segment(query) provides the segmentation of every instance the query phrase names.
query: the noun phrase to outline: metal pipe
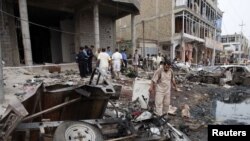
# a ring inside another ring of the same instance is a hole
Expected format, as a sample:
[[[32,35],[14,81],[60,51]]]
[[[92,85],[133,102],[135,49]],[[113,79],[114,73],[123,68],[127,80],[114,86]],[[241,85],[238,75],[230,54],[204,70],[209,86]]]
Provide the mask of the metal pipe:
[[[26,121],[37,117],[41,115],[46,113],[51,112],[58,109],[71,104],[77,102],[81,100],[81,97],[74,99],[63,103],[53,107],[37,113],[29,116],[23,119],[23,121]]]

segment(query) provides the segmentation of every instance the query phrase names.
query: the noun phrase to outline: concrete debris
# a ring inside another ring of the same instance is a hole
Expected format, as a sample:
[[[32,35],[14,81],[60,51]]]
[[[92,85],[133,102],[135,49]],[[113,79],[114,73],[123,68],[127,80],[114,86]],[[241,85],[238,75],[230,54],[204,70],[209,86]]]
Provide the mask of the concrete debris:
[[[177,84],[182,84],[186,83],[186,78],[185,74],[177,74],[176,73],[175,78]]]
[[[176,115],[177,107],[175,107],[171,105],[170,104],[168,114],[172,115]]]
[[[182,107],[181,116],[184,118],[188,118],[192,117],[190,116],[190,112],[188,111],[190,111],[190,107],[186,104]]]
[[[61,66],[58,65],[45,63],[45,66],[41,69],[47,70],[50,72],[48,73],[53,73],[58,72],[56,73],[61,73]]]
[[[232,87],[232,86],[225,84],[223,87],[228,89]]]
[[[205,126],[199,123],[192,123],[188,125],[189,129],[196,132],[201,131],[199,130]]]

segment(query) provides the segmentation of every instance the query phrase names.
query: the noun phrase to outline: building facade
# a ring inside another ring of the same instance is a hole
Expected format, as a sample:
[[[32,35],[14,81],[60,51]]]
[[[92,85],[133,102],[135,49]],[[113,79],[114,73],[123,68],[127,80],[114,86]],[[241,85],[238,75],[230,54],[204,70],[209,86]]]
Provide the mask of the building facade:
[[[30,65],[37,64],[41,64],[45,62],[50,63],[60,63],[75,62],[75,54],[78,53],[80,46],[93,45],[98,48],[110,46],[113,49],[116,45],[116,20],[123,17],[131,14],[134,15],[139,14],[139,2],[136,0],[131,1],[129,0],[55,0],[45,0],[41,1],[33,0],[1,0],[1,8],[0,29],[2,54],[2,58],[6,63],[7,66],[16,66],[22,64]]]
[[[223,44],[225,58],[231,63],[239,63],[237,62],[241,61],[245,59],[248,59],[250,54],[249,43],[248,39],[243,35],[234,33],[236,34],[228,35],[224,35],[221,37],[221,41]]]
[[[188,61],[193,63],[197,63],[201,62],[206,59],[215,60],[215,54],[222,51],[223,47],[220,42],[221,30],[222,14],[221,10],[217,7],[217,0],[147,0],[139,0],[141,8],[140,11],[140,15],[136,16],[135,21],[136,35],[137,49],[142,51],[140,53],[144,55],[151,52],[145,52],[146,48],[150,46],[148,43],[155,44],[150,47],[165,55],[170,59],[174,59],[176,57],[183,61]],[[131,17],[125,17],[117,21],[116,27],[118,43],[129,40],[131,39],[130,34],[130,27],[129,25]]]

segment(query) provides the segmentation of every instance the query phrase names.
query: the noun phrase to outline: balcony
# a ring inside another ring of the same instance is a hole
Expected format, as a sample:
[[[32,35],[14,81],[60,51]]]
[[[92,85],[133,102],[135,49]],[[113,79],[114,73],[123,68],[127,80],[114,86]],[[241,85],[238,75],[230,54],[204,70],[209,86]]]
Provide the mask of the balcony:
[[[208,48],[214,49],[215,47],[215,50],[222,51],[223,51],[223,44],[222,43],[217,41],[210,38],[207,38],[206,36],[205,41],[205,46]]]

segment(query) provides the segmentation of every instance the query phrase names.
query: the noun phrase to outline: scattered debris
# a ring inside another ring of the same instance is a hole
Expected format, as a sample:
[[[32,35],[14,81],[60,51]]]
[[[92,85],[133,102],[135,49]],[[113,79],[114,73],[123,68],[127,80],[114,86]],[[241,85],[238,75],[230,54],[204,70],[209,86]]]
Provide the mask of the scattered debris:
[[[186,104],[185,104],[182,109],[181,114],[182,117],[185,118],[190,118],[191,116],[190,115],[190,111],[189,113],[190,107]]]
[[[175,107],[171,105],[170,104],[168,114],[172,115],[176,115],[177,107]]]

